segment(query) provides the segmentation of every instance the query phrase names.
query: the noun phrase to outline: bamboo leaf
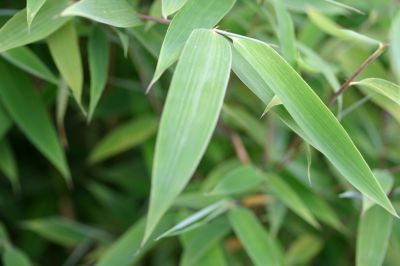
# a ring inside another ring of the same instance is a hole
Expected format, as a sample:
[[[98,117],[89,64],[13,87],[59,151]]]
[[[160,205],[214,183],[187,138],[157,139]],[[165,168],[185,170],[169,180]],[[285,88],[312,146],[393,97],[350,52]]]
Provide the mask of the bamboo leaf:
[[[226,266],[228,265],[224,256],[223,249],[223,248],[218,245],[215,245],[217,246],[211,248],[197,263],[197,266],[207,266],[211,265]]]
[[[0,139],[0,169],[9,180],[12,185],[14,190],[18,191],[19,187],[19,183],[17,170],[16,161],[14,154],[10,146],[6,140],[4,139]]]
[[[14,48],[38,41],[47,37],[65,24],[70,19],[66,18],[61,18],[59,15],[66,6],[68,1],[66,0],[46,0],[46,2],[37,14],[29,29],[27,23],[27,15],[25,9],[19,12],[10,19],[0,30],[0,53],[8,50]]]
[[[400,82],[400,50],[397,48],[400,47],[400,10],[395,17],[392,23],[390,37],[390,60],[393,71],[396,77],[398,82]]]
[[[46,1],[47,0],[27,0],[26,10],[27,14],[27,21],[28,27],[29,29],[31,25],[33,20],[39,11]]]
[[[89,66],[91,82],[90,89],[90,102],[88,116],[88,120],[90,121],[95,111],[95,109],[99,101],[107,81],[109,60],[109,46],[107,36],[103,31],[98,28],[95,28],[89,37],[88,48]]]
[[[257,169],[252,166],[239,166],[226,174],[223,178],[214,188],[209,194],[212,195],[225,195],[238,194],[246,192],[253,189],[257,188],[264,179],[261,173]]]
[[[390,214],[386,212],[379,206],[376,205],[367,210],[360,218],[357,237],[356,262],[356,266],[378,266],[382,265],[385,256],[389,241],[389,238],[392,230],[393,218]]]
[[[275,265],[284,265],[282,252],[277,242],[262,226],[254,215],[247,209],[240,207],[231,210],[228,215],[230,223],[235,233],[239,238],[244,248],[256,266]]]
[[[120,126],[113,131],[109,134],[97,144],[91,153],[89,157],[89,163],[94,164],[109,158],[127,150],[143,142],[149,138],[155,133],[157,126],[157,121],[154,117],[148,116],[144,116],[138,119],[134,119]]]
[[[198,29],[192,33],[183,51],[174,74],[162,116],[155,151],[153,167],[152,182],[148,220],[144,241],[149,237],[155,226],[188,182],[204,153],[216,125],[223,101],[230,73],[231,61],[231,51],[228,41],[211,30]]]
[[[221,0],[217,1],[211,0],[204,0],[200,1],[196,0],[189,0],[180,11],[175,15],[170,24],[163,43],[161,49],[156,69],[152,80],[148,88],[148,91],[152,86],[161,76],[178,58],[187,40],[194,29],[201,28],[213,28],[226,14],[233,6],[236,0]]]
[[[71,89],[75,99],[80,106],[81,104],[81,98],[83,82],[83,72],[80,52],[79,48],[78,37],[74,26],[72,22],[67,24],[51,35],[47,40],[50,50],[52,56],[58,69],[65,80]]]
[[[0,101],[0,141],[12,126],[12,121],[6,111],[2,105],[1,100]]]
[[[23,252],[18,249],[11,246],[10,246],[6,248],[2,258],[3,264],[5,266],[30,266],[32,265],[28,258]]]
[[[278,198],[290,209],[310,224],[316,228],[319,228],[319,225],[312,214],[298,194],[281,178],[277,176],[273,175],[268,175],[267,177],[268,187],[273,191],[274,195]]]
[[[58,84],[58,79],[54,75],[49,69],[36,54],[32,52],[29,48],[25,46],[20,47],[16,48],[6,51],[8,52],[1,53],[1,56],[8,61],[17,66],[25,71],[43,79],[54,84]]]
[[[0,100],[10,116],[24,134],[32,143],[61,173],[69,184],[71,181],[69,171],[64,154],[54,129],[46,112],[44,105],[39,97],[32,87],[31,81],[28,79],[16,69],[0,60],[0,73],[2,73],[0,85]]]
[[[306,234],[299,237],[289,248],[289,249],[285,255],[286,259],[288,265],[310,265],[310,260],[314,258],[320,251],[323,245],[322,241],[317,237],[310,234]]]
[[[390,193],[394,185],[395,178],[394,177],[389,171],[376,169],[372,171],[375,173],[374,174],[377,178],[378,181],[387,195]],[[362,211],[365,212],[374,205],[375,205],[374,202],[367,198],[363,198],[363,202]]]
[[[399,105],[400,105],[400,86],[389,81],[377,78],[368,78],[360,81],[354,82],[351,84],[354,85],[361,86],[362,88],[366,88],[376,93],[378,93],[393,101]]]
[[[287,110],[308,138],[313,146],[325,155],[328,159],[348,181],[364,194],[382,206],[395,216],[397,216],[396,212],[367,164],[360,153],[355,146],[347,133],[334,116],[309,86],[274,50],[264,43],[254,40],[233,38],[235,48],[254,68],[280,99]],[[351,162],[347,158],[352,158]]]
[[[79,16],[93,20],[102,23],[110,25],[115,27],[128,28],[140,25],[141,23],[135,12],[131,6],[126,0],[115,0],[111,1],[107,0],[82,0],[75,3],[67,8],[62,12],[62,16]]]
[[[175,13],[176,11],[180,10],[183,6],[188,0],[162,0],[162,15],[165,19],[166,18],[170,15]]]

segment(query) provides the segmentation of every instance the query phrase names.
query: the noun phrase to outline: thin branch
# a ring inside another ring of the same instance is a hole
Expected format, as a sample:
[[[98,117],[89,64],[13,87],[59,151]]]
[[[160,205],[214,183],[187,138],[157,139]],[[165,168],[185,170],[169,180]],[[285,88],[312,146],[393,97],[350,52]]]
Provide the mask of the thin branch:
[[[167,19],[160,18],[148,15],[140,14],[138,14],[138,17],[143,20],[153,21],[154,22],[162,24],[169,25],[171,22],[171,20]]]

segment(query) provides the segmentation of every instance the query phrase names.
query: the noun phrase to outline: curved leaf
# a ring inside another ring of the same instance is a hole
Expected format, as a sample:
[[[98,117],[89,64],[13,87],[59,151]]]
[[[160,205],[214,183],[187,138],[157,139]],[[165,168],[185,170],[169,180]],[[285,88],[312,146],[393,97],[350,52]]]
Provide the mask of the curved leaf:
[[[162,4],[162,14],[164,18],[165,18],[174,13],[180,9],[181,9],[183,5],[188,1],[186,0],[161,0]]]
[[[354,82],[353,81],[352,85],[357,85],[366,88],[382,95],[400,105],[400,86],[398,86],[398,85],[383,79],[375,78],[368,78],[360,81]]]
[[[47,1],[45,0],[27,0],[26,11],[27,9],[27,21],[28,27],[29,29],[31,25],[33,20],[40,9],[44,4]]]

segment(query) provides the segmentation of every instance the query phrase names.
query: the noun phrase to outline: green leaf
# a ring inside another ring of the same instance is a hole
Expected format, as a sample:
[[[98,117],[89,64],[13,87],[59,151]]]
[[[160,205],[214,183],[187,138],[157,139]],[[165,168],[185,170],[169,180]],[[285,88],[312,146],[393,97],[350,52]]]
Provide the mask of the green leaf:
[[[126,0],[115,0],[111,1],[107,0],[82,0],[75,3],[67,8],[62,12],[62,16],[79,16],[116,27],[127,28],[133,27],[141,24],[141,22],[137,16],[136,13],[131,6]]]
[[[166,18],[170,15],[173,14],[184,6],[184,4],[189,0],[162,0],[162,15],[165,19]]]
[[[311,21],[322,30],[327,33],[338,38],[349,41],[357,42],[362,44],[373,45],[378,45],[382,42],[371,38],[354,31],[346,29],[344,29],[333,21],[327,17],[317,11],[313,10],[309,10],[307,13]]]
[[[143,142],[149,138],[154,135],[157,127],[157,121],[154,117],[150,116],[144,116],[137,119],[134,119],[120,126],[113,131],[109,134],[97,144],[91,153],[89,157],[89,163],[94,164],[109,158],[127,150]]]
[[[230,223],[235,233],[240,240],[244,248],[250,257],[255,266],[276,265],[284,265],[282,251],[275,239],[266,231],[251,211],[242,207],[238,207],[231,210],[228,215]]]
[[[47,0],[27,0],[26,10],[27,14],[27,21],[28,27],[29,29],[31,25],[33,20],[39,11],[46,1]]]
[[[277,176],[271,174],[267,176],[268,186],[273,192],[275,196],[283,202],[290,209],[301,217],[310,224],[316,228],[319,228],[319,225],[312,214],[298,194],[281,178]]]
[[[400,11],[399,11],[394,19],[392,23],[390,37],[390,60],[391,64],[394,74],[396,77],[398,82],[400,82],[400,50],[397,48],[400,47]]]
[[[66,6],[68,1],[66,0],[46,0],[46,2],[37,14],[29,29],[28,30],[26,9],[19,12],[8,21],[0,30],[0,53],[10,49],[22,46],[45,38],[64,25],[69,19],[60,17],[59,15]]]
[[[242,193],[247,192],[256,188],[257,188],[264,179],[262,175],[255,167],[251,166],[240,166],[227,173],[222,179],[214,188],[209,194],[212,195],[223,195],[238,194]]]
[[[202,255],[204,256],[200,258],[196,265],[199,266],[208,266],[213,265],[224,266],[228,265],[225,259],[223,251],[223,248],[218,245],[217,245],[208,250],[206,254]]]
[[[47,218],[25,221],[22,224],[24,229],[34,232],[39,235],[50,241],[61,245],[70,246],[75,246],[83,242],[88,239],[92,239],[97,240],[102,242],[106,242],[110,240],[110,236],[106,233],[96,228],[81,224],[65,218],[57,217],[52,218]]]
[[[34,90],[32,83],[27,77],[16,69],[0,60],[0,73],[2,73],[0,85],[0,100],[10,116],[20,129],[38,150],[42,152],[45,157],[57,168],[64,177],[68,183],[71,183],[70,174],[63,151],[49,117],[39,96]]]
[[[235,48],[254,68],[280,99],[287,110],[304,133],[308,140],[312,141],[312,145],[326,156],[329,160],[347,180],[364,194],[385,208],[394,215],[397,216],[396,212],[369,167],[345,130],[330,111],[321,100],[302,78],[273,49],[264,43],[255,40],[245,39],[233,38]],[[352,158],[350,162],[348,158]]]
[[[106,84],[108,75],[109,57],[109,46],[106,34],[99,28],[95,28],[89,37],[88,48],[89,66],[91,82],[90,87],[90,102],[88,116],[88,120],[90,121],[95,111],[95,109],[99,101]]]
[[[2,260],[4,265],[5,266],[30,266],[32,265],[29,260],[27,256],[21,251],[18,249],[11,246],[8,246],[3,254]]]
[[[12,126],[12,121],[6,111],[2,105],[1,100],[0,101],[0,141]],[[0,86],[1,88],[1,84]]]
[[[188,182],[200,161],[210,140],[218,119],[230,74],[231,60],[231,51],[228,41],[216,33],[210,30],[198,29],[192,33],[183,51],[174,74],[163,112],[158,133],[154,158],[150,202],[146,232],[144,241],[148,238],[158,222]]]
[[[10,146],[6,140],[4,139],[0,139],[0,169],[9,180],[11,183],[15,191],[19,190],[19,185],[16,161],[14,154]]]
[[[274,0],[273,3],[277,19],[277,37],[278,35],[281,50],[284,57],[291,65],[295,64],[297,56],[295,36],[294,27],[293,22],[289,13],[286,9],[285,5],[282,0]]]
[[[374,169],[373,172],[374,174],[377,178],[385,193],[386,193],[388,196],[391,191],[394,185],[395,178],[394,177],[389,171],[385,170]],[[362,211],[365,212],[371,207],[376,204],[374,204],[374,202],[367,198],[363,198],[363,202]]]
[[[1,54],[2,57],[13,64],[27,72],[32,74],[54,84],[58,84],[58,80],[45,64],[43,63],[41,59],[26,46],[15,48]]]
[[[315,236],[310,234],[304,234],[297,239],[289,248],[289,249],[285,255],[286,261],[288,265],[309,265],[311,260],[319,253],[322,248],[323,244],[321,240]]]
[[[47,40],[50,50],[52,56],[58,69],[72,91],[72,94],[80,106],[81,104],[81,98],[83,82],[83,72],[78,40],[78,36],[75,29],[73,22],[70,22],[51,35]]]
[[[377,78],[368,78],[360,81],[350,83],[352,84],[350,85],[355,85],[359,86],[364,87],[376,93],[378,93],[393,101],[399,105],[400,105],[400,86],[389,81]]]
[[[375,205],[369,209],[361,216],[359,224],[357,238],[356,261],[356,266],[378,266],[382,265],[385,256],[389,241],[389,239],[392,229],[393,217],[379,206]]]
[[[213,28],[226,14],[233,6],[236,0],[221,0],[217,1],[211,0],[204,0],[200,1],[196,0],[189,0],[184,6],[174,17],[169,27],[162,45],[156,69],[152,80],[148,88],[148,91],[152,86],[161,76],[178,58],[187,40],[194,29],[201,28]]]

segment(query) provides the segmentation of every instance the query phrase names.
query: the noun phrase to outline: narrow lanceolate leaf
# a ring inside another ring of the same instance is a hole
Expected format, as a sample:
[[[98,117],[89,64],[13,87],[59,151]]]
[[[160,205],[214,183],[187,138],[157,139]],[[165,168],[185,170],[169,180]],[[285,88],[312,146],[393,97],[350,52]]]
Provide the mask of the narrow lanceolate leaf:
[[[305,204],[296,192],[280,177],[273,175],[268,175],[267,179],[268,183],[268,187],[272,190],[275,196],[281,201],[290,209],[301,217],[306,221],[313,226],[317,228],[320,226]]]
[[[188,182],[195,170],[207,146],[216,125],[222,105],[229,77],[231,64],[231,51],[229,42],[216,33],[210,30],[198,29],[192,33],[182,53],[173,77],[161,120],[156,146],[153,167],[150,203],[145,237],[146,241],[156,225]]]
[[[242,193],[252,190],[256,189],[264,179],[261,173],[257,169],[252,166],[240,166],[227,173],[222,179],[210,193],[210,195],[226,195]]]
[[[6,140],[4,139],[0,139],[0,170],[10,181],[14,189],[14,190],[18,190],[19,188],[18,176],[16,162],[14,154],[10,146]]]
[[[37,14],[40,9],[46,1],[47,0],[27,0],[26,8],[27,16],[27,21],[28,27],[29,29],[31,25],[33,20]]]
[[[239,207],[229,211],[229,220],[232,227],[252,261],[256,266],[275,265],[284,265],[282,252],[277,242],[263,227],[255,216],[247,209]]]
[[[62,12],[62,16],[79,16],[116,27],[127,28],[136,26],[141,24],[141,22],[137,16],[130,4],[128,4],[127,0],[115,0],[111,1],[107,0],[84,0],[77,2],[70,6]]]
[[[71,89],[75,99],[80,105],[81,101],[81,98],[83,82],[83,72],[80,52],[79,48],[78,37],[73,23],[71,22],[66,25],[51,35],[48,39],[48,43],[50,50],[52,56],[58,69],[65,80]]]
[[[382,95],[400,105],[400,86],[389,81],[377,78],[368,78],[360,81],[354,82],[353,81],[352,85],[357,85],[370,90],[374,92]]]
[[[392,229],[393,217],[379,206],[375,205],[361,216],[358,231],[357,238],[356,261],[356,266],[378,266],[382,265],[388,245],[390,236]]]
[[[28,258],[23,252],[16,248],[11,246],[8,246],[4,252],[3,254],[2,261],[4,266],[30,266],[32,265]]]
[[[289,249],[285,255],[286,261],[288,265],[309,265],[311,259],[317,255],[320,251],[324,243],[317,237],[310,234],[304,234],[297,239],[289,248]]]
[[[32,83],[25,75],[10,65],[0,60],[0,72],[2,75],[0,78],[0,100],[8,113],[12,119],[26,136],[43,154],[60,172],[65,178],[70,183],[70,175],[63,151],[59,142],[53,126],[42,102],[39,96],[34,90]]]
[[[97,144],[92,152],[89,157],[89,162],[92,164],[96,163],[116,155],[129,149],[145,141],[150,137],[154,135],[157,127],[157,121],[154,117],[148,116],[144,116],[138,119],[134,119],[124,124],[117,128],[108,135]]]
[[[96,27],[90,36],[88,44],[88,48],[89,66],[91,82],[90,87],[90,103],[89,107],[88,120],[90,121],[94,113],[96,106],[99,101],[106,84],[107,80],[108,73],[109,47],[107,36],[101,29],[97,28]]]
[[[277,33],[279,40],[280,46],[284,57],[292,66],[296,61],[297,56],[296,52],[294,27],[293,22],[289,13],[286,9],[284,2],[280,0],[273,0],[275,11],[277,18]]]
[[[67,6],[68,0],[46,0],[46,2],[37,14],[29,29],[28,29],[26,9],[19,12],[10,19],[0,30],[0,53],[10,49],[32,43],[45,38],[66,23],[70,19],[60,17],[59,15],[63,9]]]
[[[307,13],[311,21],[322,30],[327,33],[331,35],[344,40],[356,42],[368,45],[379,45],[380,43],[379,41],[366,36],[352,30],[344,29],[333,21],[327,17],[320,13],[314,10],[309,10]]]
[[[162,4],[162,16],[165,18],[182,8],[182,6],[189,0],[161,0]]]
[[[400,47],[400,11],[399,11],[394,19],[391,27],[390,42],[390,60],[393,71],[396,77],[398,82],[400,82],[400,49],[397,48]]]
[[[11,127],[12,125],[12,121],[7,113],[0,100],[0,138],[1,140]]]
[[[1,54],[1,56],[7,60],[25,71],[43,79],[56,85],[58,82],[57,78],[54,75],[38,56],[34,53],[26,46],[15,48]]]
[[[217,1],[211,0],[204,0],[200,1],[196,0],[189,0],[180,11],[176,15],[173,19],[168,29],[161,49],[155,73],[148,89],[159,79],[166,69],[172,65],[178,58],[184,46],[186,41],[193,30],[197,28],[213,28],[226,14],[233,6],[236,0],[221,0]]]
[[[279,54],[266,44],[255,40],[245,39],[233,38],[235,48],[254,68],[281,100],[287,110],[315,148],[322,152],[348,181],[368,197],[370,198],[393,214],[397,216],[396,212],[369,167],[345,130],[330,111],[321,100],[302,78],[295,71]]]

